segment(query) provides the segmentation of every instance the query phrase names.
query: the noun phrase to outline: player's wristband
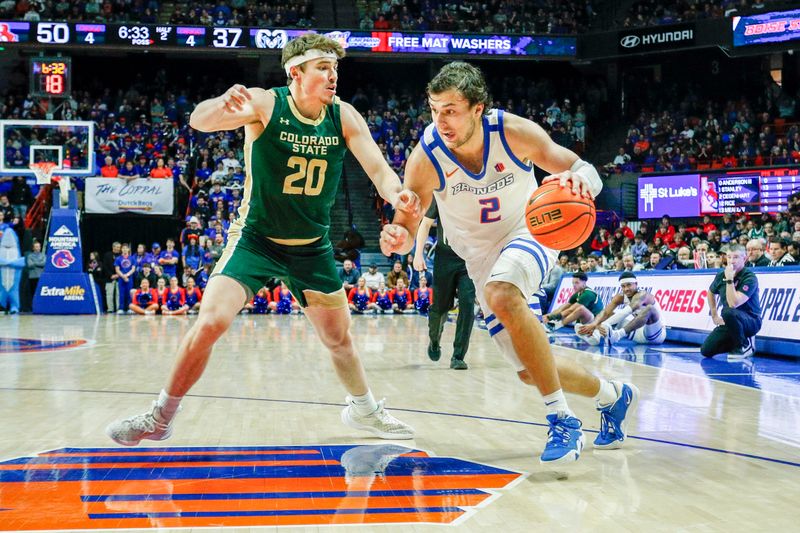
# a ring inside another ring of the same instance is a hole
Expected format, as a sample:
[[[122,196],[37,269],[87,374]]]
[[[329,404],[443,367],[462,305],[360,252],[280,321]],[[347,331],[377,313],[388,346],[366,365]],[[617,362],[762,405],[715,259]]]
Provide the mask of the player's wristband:
[[[735,282],[732,280],[725,280],[726,285],[727,284],[731,284]]]
[[[602,190],[603,184],[601,179],[595,167],[589,163],[579,158],[570,168],[570,171],[583,177],[589,184],[589,190],[593,197],[596,198]]]

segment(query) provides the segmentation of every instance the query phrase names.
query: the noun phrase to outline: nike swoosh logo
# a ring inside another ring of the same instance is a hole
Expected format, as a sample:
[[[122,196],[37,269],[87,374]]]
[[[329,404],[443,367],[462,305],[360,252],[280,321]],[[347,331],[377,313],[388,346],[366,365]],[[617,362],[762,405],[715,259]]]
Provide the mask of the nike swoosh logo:
[[[457,173],[458,168],[456,168],[451,171],[452,172],[446,173],[446,178],[448,178],[452,176],[456,171]]]
[[[507,273],[509,272],[503,272],[501,273],[497,273],[493,274],[492,273],[490,277],[494,277],[502,275]]]

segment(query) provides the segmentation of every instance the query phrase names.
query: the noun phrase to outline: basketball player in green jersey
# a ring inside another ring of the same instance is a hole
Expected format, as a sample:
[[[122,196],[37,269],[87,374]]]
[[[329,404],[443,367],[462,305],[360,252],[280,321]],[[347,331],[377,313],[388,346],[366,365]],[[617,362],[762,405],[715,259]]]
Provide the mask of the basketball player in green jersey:
[[[415,194],[402,190],[400,181],[372,139],[365,121],[352,106],[336,98],[338,60],[345,55],[341,46],[334,40],[310,32],[286,44],[281,61],[288,78],[288,86],[266,90],[235,85],[222,95],[200,103],[191,115],[190,126],[204,132],[245,128],[246,180],[238,220],[230,227],[228,243],[208,283],[198,320],[181,342],[171,378],[149,412],[110,424],[106,433],[120,445],[137,445],[142,439],[163,440],[171,436],[172,424],[181,400],[202,374],[214,345],[244,305],[271,277],[283,279],[302,306],[324,345],[329,349],[336,373],[349,394],[341,419],[348,425],[386,439],[413,439],[413,428],[391,416],[372,395],[349,332],[350,318],[347,299],[337,272],[329,237],[330,211],[333,206],[346,150],[352,151],[383,198],[412,218],[419,217],[419,201]]]

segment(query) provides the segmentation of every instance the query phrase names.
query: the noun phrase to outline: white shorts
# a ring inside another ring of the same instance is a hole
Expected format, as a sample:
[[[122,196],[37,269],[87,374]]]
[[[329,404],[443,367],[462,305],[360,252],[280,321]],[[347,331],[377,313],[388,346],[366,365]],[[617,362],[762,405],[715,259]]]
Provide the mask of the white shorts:
[[[660,320],[652,324],[647,324],[635,330],[628,335],[628,338],[639,344],[662,344],[666,339],[666,330]],[[634,319],[634,315],[630,315],[623,320],[621,328]]]
[[[492,337],[504,329],[486,302],[484,291],[487,283],[496,281],[507,282],[519,288],[534,313],[541,314],[539,297],[535,295],[547,273],[557,263],[558,251],[547,248],[537,243],[525,229],[523,233],[518,233],[501,242],[485,256],[474,261],[466,261],[469,275],[475,286],[477,299],[485,315],[486,325]]]

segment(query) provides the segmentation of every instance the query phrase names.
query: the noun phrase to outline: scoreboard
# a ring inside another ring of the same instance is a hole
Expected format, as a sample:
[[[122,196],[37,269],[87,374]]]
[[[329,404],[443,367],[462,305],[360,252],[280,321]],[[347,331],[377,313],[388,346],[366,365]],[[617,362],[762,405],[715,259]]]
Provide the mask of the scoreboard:
[[[238,27],[179,26],[166,24],[120,24],[65,22],[0,21],[0,43],[52,48],[91,47],[122,47],[129,49],[225,50],[236,49],[279,52],[289,40],[310,31],[305,29]],[[373,31],[318,31],[323,34],[338,41],[350,53],[369,55],[376,53],[388,54],[445,55],[500,55],[508,57],[552,57],[575,58],[577,54],[577,37],[554,35],[468,34],[439,32]]]
[[[787,199],[789,195],[800,190],[800,176],[797,168],[788,168],[782,167],[756,170],[701,174],[701,214],[748,213],[759,213],[785,211],[788,203]]]
[[[787,210],[788,196],[800,190],[800,167],[774,167],[765,169],[727,170],[717,170],[693,174],[643,175],[638,178],[638,218],[659,218],[664,215],[692,217],[704,215],[718,215],[726,213],[772,213]]]

